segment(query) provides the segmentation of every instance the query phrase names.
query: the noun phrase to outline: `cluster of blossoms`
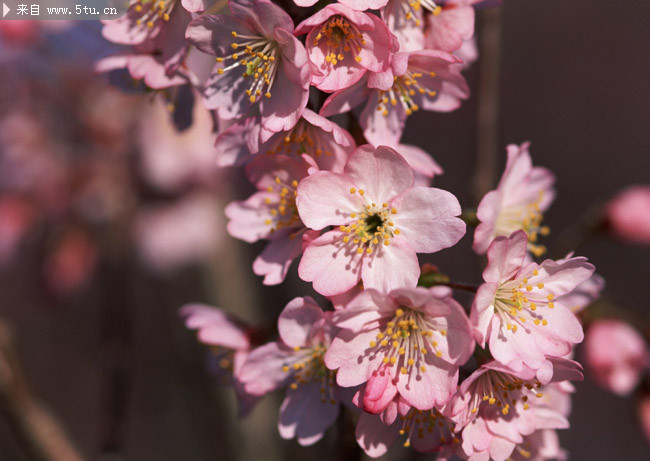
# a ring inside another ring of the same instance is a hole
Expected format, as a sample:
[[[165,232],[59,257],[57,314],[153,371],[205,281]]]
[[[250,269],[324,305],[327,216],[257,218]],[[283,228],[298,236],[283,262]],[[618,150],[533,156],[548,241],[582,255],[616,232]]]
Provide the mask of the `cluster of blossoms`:
[[[308,295],[289,302],[278,318],[279,339],[261,344],[260,335],[210,306],[190,305],[183,310],[189,328],[200,330],[199,339],[213,347],[219,366],[228,370],[245,413],[260,397],[276,389],[287,389],[279,420],[280,435],[308,446],[319,440],[345,407],[358,413],[356,439],[369,456],[381,456],[396,439],[417,450],[474,460],[551,459],[566,457],[554,431],[568,427],[570,380],[582,379],[581,365],[571,360],[574,346],[584,339],[583,327],[577,314],[598,297],[604,283],[585,258],[569,255],[559,260],[545,259],[543,215],[555,199],[554,174],[532,164],[528,143],[507,146],[507,164],[497,188],[484,196],[473,219],[461,219],[461,206],[453,193],[430,186],[433,178],[444,171],[427,153],[401,141],[409,115],[419,111],[447,112],[457,109],[470,93],[462,72],[478,55],[473,41],[475,8],[492,2],[477,0],[342,0],[338,2],[231,0],[226,5],[197,0],[132,1],[126,17],[104,23],[104,38],[127,47],[97,62],[98,71],[128,70],[129,75],[165,98],[172,112],[192,104],[210,112],[214,137],[213,163],[220,167],[242,167],[256,192],[246,199],[230,203],[225,209],[230,236],[249,242],[268,242],[251,267],[266,285],[282,284],[297,259],[297,275],[331,303],[325,311]],[[417,254],[431,254],[455,246],[466,233],[466,223],[475,224],[473,251],[488,258],[480,286],[449,283],[421,266]],[[649,364],[645,348],[637,347],[629,353],[638,369]],[[452,289],[471,290],[474,300],[463,307]],[[349,115],[349,132],[339,122]],[[612,203],[612,214],[627,215]]]
[[[229,235],[249,243],[266,241],[251,268],[265,285],[281,285],[292,270],[320,296],[321,304],[306,294],[291,300],[277,317],[277,335],[269,335],[267,326],[249,326],[221,309],[201,304],[184,305],[180,315],[210,349],[211,367],[231,384],[244,417],[266,393],[285,391],[278,422],[279,435],[307,446],[318,442],[339,417],[354,421],[356,441],[369,457],[381,457],[396,443],[445,459],[544,460],[567,458],[555,431],[568,428],[573,380],[582,380],[582,366],[573,360],[575,345],[585,340],[585,361],[599,385],[625,396],[640,388],[650,369],[650,347],[640,331],[619,320],[579,316],[600,294],[605,282],[585,258],[569,254],[560,259],[546,259],[544,215],[556,197],[554,173],[533,164],[528,143],[508,145],[506,165],[497,187],[483,196],[475,211],[463,212],[456,195],[431,185],[443,170],[426,151],[403,142],[408,118],[417,111],[448,112],[457,109],[471,94],[462,72],[478,57],[474,37],[475,8],[493,6],[496,0],[131,0],[126,16],[103,23],[102,36],[120,48],[94,63],[97,71],[125,77],[121,85],[142,89],[165,102],[139,111],[130,99],[81,79],[53,86],[78,70],[59,67],[62,74],[34,72],[26,64],[0,66],[1,97],[11,91],[20,98],[0,116],[0,267],[15,259],[20,246],[34,237],[39,223],[49,237],[42,257],[44,278],[52,289],[65,293],[82,286],[107,251],[107,222],[128,230],[129,245],[150,268],[160,272],[212,256],[220,242],[223,207]],[[637,185],[605,204],[596,224],[624,241],[650,245],[650,187]],[[473,251],[483,264],[482,281],[458,283],[418,258],[455,247],[469,232]],[[254,193],[225,205],[227,168],[241,168]],[[39,34],[34,23],[1,22],[0,38],[29,43]],[[43,115],[60,111],[59,98],[67,100],[74,122],[54,123]],[[639,408],[650,435],[650,397],[645,395]],[[0,62],[16,63],[13,53],[0,46]],[[130,161],[132,145],[142,153],[137,162]],[[78,139],[79,132],[89,133],[89,143]],[[106,112],[127,115],[106,120]]]

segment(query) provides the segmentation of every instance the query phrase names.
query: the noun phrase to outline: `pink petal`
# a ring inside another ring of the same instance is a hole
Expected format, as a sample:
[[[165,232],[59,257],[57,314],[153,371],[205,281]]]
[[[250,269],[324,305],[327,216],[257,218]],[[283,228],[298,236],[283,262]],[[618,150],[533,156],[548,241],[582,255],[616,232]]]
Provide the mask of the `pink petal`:
[[[260,396],[284,386],[291,379],[291,374],[287,373],[282,370],[283,366],[292,363],[294,358],[293,351],[281,348],[277,342],[271,342],[255,349],[251,352],[237,374],[237,378],[242,382],[246,391],[253,395]]]
[[[365,145],[358,148],[350,158],[345,168],[345,172],[359,189],[364,189],[368,200],[378,203],[389,202],[396,196],[412,186],[414,179],[412,170],[402,156],[389,147],[381,146],[376,149],[369,145]]]
[[[326,296],[331,296],[345,292],[355,286],[361,278],[361,270],[362,256],[358,255],[349,245],[344,245],[342,239],[345,234],[340,231],[330,231],[313,241],[305,250],[298,269],[300,278],[309,282],[313,282],[314,290]]]
[[[420,273],[420,268],[416,254],[410,246],[401,239],[397,238],[391,240],[389,246],[379,245],[373,254],[364,256],[361,276],[365,288],[374,288],[383,292],[389,292],[394,289],[405,287],[415,287],[417,283]]]
[[[315,301],[310,297],[298,297],[289,302],[283,310],[278,319],[278,330],[282,341],[290,347],[299,347],[301,348],[306,346],[312,330],[317,322],[323,319],[323,312]]]
[[[456,197],[449,192],[440,189],[421,187],[413,187],[404,192],[391,203],[398,210],[394,218],[396,225],[401,231],[405,241],[417,252],[430,253],[455,245],[465,233],[466,226],[462,220],[456,217],[461,214],[461,207]]]
[[[359,211],[362,207],[362,199],[357,195],[350,194],[350,190],[355,187],[355,183],[348,176],[341,174],[321,171],[311,175],[300,182],[297,189],[296,207],[304,224],[311,229],[319,230],[332,225],[342,225],[352,221],[350,215]]]
[[[310,382],[305,384],[300,384],[296,390],[288,390],[285,398],[280,409],[280,416],[278,424],[280,435],[285,439],[297,438],[300,445],[305,446],[312,445],[322,438],[326,429],[333,424],[339,413],[340,406],[337,402],[333,404],[328,400],[322,403],[321,385],[317,382]]]

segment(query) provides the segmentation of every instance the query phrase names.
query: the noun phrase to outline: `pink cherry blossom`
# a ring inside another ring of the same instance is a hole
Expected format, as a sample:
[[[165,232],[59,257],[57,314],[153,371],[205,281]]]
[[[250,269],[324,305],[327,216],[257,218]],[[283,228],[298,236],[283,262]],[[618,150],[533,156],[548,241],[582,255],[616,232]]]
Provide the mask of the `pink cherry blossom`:
[[[306,40],[307,51],[313,69],[312,84],[322,91],[331,92],[347,88],[357,82],[367,71],[382,72],[388,69],[392,53],[397,51],[398,47],[386,25],[380,18],[372,14],[358,11],[340,3],[333,3],[326,6],[297,26],[295,34],[308,34]]]
[[[321,115],[328,116],[345,112],[356,106],[363,105],[359,120],[367,140],[372,144],[394,146],[398,144],[403,132],[407,116],[420,109],[438,112],[445,112],[457,109],[463,100],[469,96],[469,90],[466,82],[460,73],[460,59],[446,52],[430,50],[405,53],[396,53],[391,62],[391,68],[384,72],[369,74],[351,87],[334,93],[326,100],[321,110]]]
[[[229,6],[233,15],[204,15],[191,22],[187,29],[186,36],[190,42],[202,51],[218,58],[212,74],[206,83],[204,94],[206,106],[217,111],[219,117],[228,120],[242,119],[255,108],[261,115],[261,124],[265,130],[274,133],[291,129],[298,121],[303,110],[306,106],[311,75],[306,51],[302,44],[293,36],[294,28],[292,19],[282,8],[266,0],[230,0]]]
[[[350,134],[338,125],[308,109],[304,109],[300,119],[294,127],[289,130],[277,133],[265,133],[261,127],[257,118],[250,118],[231,126],[219,136],[215,147],[218,154],[217,165],[222,166],[238,166],[247,163],[257,155],[265,154],[270,155],[281,154],[296,158],[306,154],[311,157],[320,169],[340,172],[356,146]],[[259,140],[264,141],[260,146]]]
[[[302,222],[296,208],[296,189],[300,180],[307,176],[309,164],[300,158],[291,158],[283,155],[256,157],[247,167],[247,174],[259,191],[243,202],[233,202],[226,207],[225,214],[229,218],[228,231],[232,236],[251,243],[263,239],[271,241],[253,263],[253,270],[256,274],[265,276],[263,284],[272,285],[282,283],[293,260],[301,254],[305,246],[318,236],[319,232],[308,230]]]
[[[530,244],[528,249],[537,256],[541,256],[546,250],[543,246],[536,244],[539,234],[544,235],[548,234],[548,228],[541,225],[543,217],[542,213],[549,207],[555,196],[553,186],[555,179],[552,173],[543,167],[533,167],[529,151],[530,143],[526,142],[519,146],[512,144],[507,146],[508,160],[497,189],[489,192],[482,199],[477,210],[477,217],[481,223],[475,230],[473,249],[480,254],[484,254],[495,237],[500,236],[508,237],[517,230],[522,229],[527,233]]]
[[[561,411],[544,401],[545,392],[535,370],[525,367],[518,372],[497,362],[493,361],[483,365],[461,384],[459,392],[449,404],[458,430],[462,430],[462,450],[467,459],[504,461],[509,458],[517,446],[524,443],[525,439],[539,429],[555,429],[568,427],[568,421]],[[583,379],[579,364],[564,359],[554,358],[556,372],[546,381],[553,383],[573,379]]]
[[[490,351],[495,359],[516,369],[520,368],[522,363],[534,369],[540,369],[546,361],[547,356],[563,356],[569,353],[572,345],[581,342],[584,336],[582,328],[578,320],[568,307],[562,304],[558,298],[572,290],[590,277],[595,268],[583,258],[576,257],[558,261],[546,260],[540,264],[534,263],[525,264],[527,243],[527,237],[525,231],[517,231],[509,238],[497,237],[488,250],[488,264],[483,273],[485,283],[479,287],[472,308],[470,317],[478,335],[481,347],[489,343]]]
[[[606,212],[608,221],[613,231],[618,237],[627,242],[647,245],[650,244],[650,186],[639,185],[630,187],[619,194],[606,205]]]
[[[340,391],[336,385],[333,372],[325,368],[323,357],[329,347],[331,339],[338,330],[331,323],[331,312],[323,312],[311,297],[293,299],[285,308],[278,319],[279,340],[262,346],[252,351],[238,376],[247,391],[254,395],[263,395],[278,388],[289,386],[280,410],[279,427],[280,435],[286,439],[297,438],[300,445],[310,445],[321,439],[325,430],[335,421],[339,411]]]
[[[465,363],[475,349],[469,322],[462,308],[451,296],[451,291],[443,287],[428,289],[418,287],[393,290],[388,295],[372,289],[363,290],[344,310],[336,311],[333,322],[342,330],[333,341],[325,357],[325,362],[330,369],[337,369],[337,383],[345,388],[367,383],[357,398],[366,411],[377,413],[384,411],[396,395],[400,395],[419,411],[442,407],[456,390],[459,366]]]
[[[429,453],[444,451],[453,452],[460,439],[456,436],[453,422],[441,412],[435,409],[423,411],[415,409],[402,397],[398,395],[380,415],[376,415],[363,412],[360,417],[356,429],[356,437],[359,444],[364,450],[368,456],[375,458],[384,455],[388,449],[400,436],[404,437],[403,446],[408,447],[412,446],[416,451]]]
[[[589,326],[585,341],[585,361],[596,380],[602,387],[619,395],[627,395],[635,389],[641,378],[643,371],[650,368],[650,350],[646,342],[636,329],[621,320],[598,320]]]
[[[334,230],[327,232],[309,244],[305,251],[299,267],[299,274],[302,279],[314,283],[315,290],[324,295],[331,296],[345,292],[362,280],[365,287],[389,291],[395,288],[415,286],[420,272],[416,252],[432,253],[454,245],[465,233],[465,224],[457,217],[461,210],[457,199],[447,191],[424,187],[413,187],[414,177],[409,165],[396,151],[384,146],[375,149],[367,145],[359,148],[349,159],[343,173],[317,172],[304,179],[298,186],[296,203],[301,219],[309,229],[320,230],[330,226],[336,226]]]

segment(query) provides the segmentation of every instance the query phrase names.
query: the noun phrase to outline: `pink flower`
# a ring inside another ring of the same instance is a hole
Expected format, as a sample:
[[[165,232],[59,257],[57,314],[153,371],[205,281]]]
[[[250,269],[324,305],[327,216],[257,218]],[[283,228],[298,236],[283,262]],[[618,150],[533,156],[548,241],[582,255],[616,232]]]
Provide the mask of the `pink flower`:
[[[320,169],[340,172],[356,146],[350,134],[338,125],[308,109],[304,109],[300,119],[294,127],[289,130],[277,133],[266,133],[261,127],[258,118],[250,118],[233,125],[220,135],[215,146],[218,154],[217,165],[222,166],[239,166],[248,162],[257,155],[264,154],[272,155],[281,154],[296,158],[300,157],[305,154],[309,156],[318,164]],[[259,144],[260,139],[263,143]]]
[[[217,62],[206,84],[204,93],[206,106],[217,111],[219,117],[228,120],[242,119],[255,107],[261,115],[261,124],[264,129],[274,133],[291,129],[298,121],[307,103],[310,77],[307,54],[303,46],[293,35],[294,30],[292,18],[278,6],[266,0],[230,0],[229,6],[233,15],[204,15],[191,22],[187,29],[186,36],[190,42],[203,52],[217,56]]]
[[[199,341],[212,347],[211,351],[220,370],[229,370],[232,385],[238,400],[240,416],[244,416],[251,411],[258,398],[246,392],[243,385],[237,377],[251,349],[249,334],[244,324],[233,318],[218,308],[200,304],[188,304],[181,308],[180,315],[185,318],[185,324],[188,329],[198,330],[198,337]]]
[[[472,38],[474,34],[474,26],[475,14],[474,9],[471,5],[482,0],[446,0],[432,15],[428,15],[427,20],[427,31],[425,37],[425,48],[453,52],[461,48],[464,42]]]
[[[597,320],[588,327],[585,343],[585,360],[596,380],[603,388],[622,396],[627,395],[635,389],[639,382],[643,371],[650,367],[650,351],[646,342],[636,329],[624,322],[616,320]]]
[[[356,437],[359,444],[364,450],[368,456],[375,458],[383,455],[399,436],[405,436],[404,447],[412,446],[416,451],[429,453],[443,450],[452,452],[460,441],[455,432],[453,422],[436,409],[423,411],[415,409],[402,397],[398,395],[380,415],[374,415],[365,412],[361,414],[356,429]]]
[[[524,443],[525,437],[529,436],[539,429],[555,429],[568,427],[568,422],[564,414],[545,401],[544,383],[564,381],[568,379],[582,379],[581,369],[578,363],[553,357],[555,371],[542,382],[538,377],[538,371],[525,367],[518,372],[495,361],[483,365],[462,383],[458,393],[450,403],[450,411],[457,422],[457,430],[462,429],[462,449],[467,459],[502,461],[508,459],[517,445]]]
[[[302,253],[303,247],[318,236],[318,232],[308,230],[301,220],[296,207],[296,189],[300,180],[307,176],[309,164],[300,158],[292,158],[282,155],[258,157],[247,166],[247,174],[259,191],[243,202],[233,202],[226,207],[225,214],[229,218],[228,231],[232,236],[251,243],[263,239],[271,241],[253,263],[253,270],[256,274],[265,276],[264,284],[271,285],[282,283],[293,260]]]
[[[403,132],[407,116],[420,109],[439,112],[445,112],[457,109],[460,105],[461,101],[469,96],[469,90],[465,80],[460,73],[460,59],[448,53],[440,51],[427,50],[407,53],[396,53],[391,62],[391,68],[384,72],[369,74],[351,87],[334,93],[325,102],[320,112],[324,117],[346,112],[352,108],[363,104],[363,109],[359,117],[366,138],[371,144],[394,146],[398,144]]]
[[[363,290],[344,310],[337,311],[334,316],[335,325],[343,329],[333,341],[325,357],[325,362],[329,369],[338,369],[337,383],[346,388],[366,383],[365,388],[357,397],[366,411],[377,413],[384,411],[393,399],[398,394],[420,411],[442,407],[456,390],[459,366],[466,362],[474,350],[474,343],[469,322],[462,308],[452,297],[449,289],[441,287],[430,289],[418,287],[393,290],[388,295],[372,289]]]
[[[311,297],[293,299],[285,308],[278,319],[279,340],[262,346],[252,351],[238,376],[247,391],[254,395],[263,395],[271,391],[289,385],[288,389],[280,410],[279,429],[281,436],[286,439],[297,438],[300,445],[310,445],[321,439],[325,430],[335,421],[339,411],[340,392],[334,381],[334,373],[325,367],[323,357],[329,346],[331,338],[338,331],[331,323],[331,313],[322,311]]]
[[[497,237],[488,250],[488,264],[483,273],[485,283],[479,287],[473,304],[470,318],[475,327],[481,348],[489,341],[490,351],[494,358],[504,364],[509,364],[515,369],[519,369],[523,364],[534,369],[539,369],[544,365],[547,356],[561,357],[569,353],[572,345],[581,342],[584,336],[582,328],[578,320],[568,307],[562,304],[559,297],[574,290],[576,286],[589,278],[595,269],[583,258],[577,257],[558,261],[546,260],[540,264],[535,263],[525,264],[527,241],[526,233],[518,230],[509,238]]]
[[[606,212],[608,221],[616,235],[622,239],[631,243],[643,244],[647,245],[650,244],[650,186],[639,185],[630,187],[619,194],[606,205]]]
[[[413,173],[404,159],[394,150],[383,146],[376,149],[366,145],[361,147],[350,157],[343,173],[317,172],[304,179],[298,186],[296,203],[300,216],[307,227],[318,231],[329,226],[337,227],[314,240],[306,249],[299,267],[299,274],[302,279],[314,283],[315,290],[327,297],[345,292],[362,280],[365,288],[376,288],[385,292],[395,288],[415,286],[420,272],[416,252],[432,253],[454,245],[465,233],[465,223],[457,218],[461,210],[457,199],[449,192],[438,189],[413,186]]]
[[[555,196],[553,186],[555,179],[551,172],[544,168],[532,166],[531,158],[528,150],[530,143],[526,142],[519,146],[512,144],[507,146],[508,159],[505,170],[496,190],[488,192],[481,201],[477,210],[477,216],[481,223],[475,230],[473,249],[480,254],[484,254],[496,236],[502,236],[508,237],[517,230],[522,229],[527,233],[530,244],[528,250],[537,256],[541,256],[545,251],[544,247],[536,244],[539,234],[546,235],[549,229],[541,224],[543,217],[542,213],[549,207]]]
[[[389,66],[392,52],[397,51],[398,47],[386,25],[380,18],[372,14],[357,11],[341,3],[333,3],[326,6],[297,26],[295,33],[299,35],[307,33],[306,44],[309,57],[313,69],[312,84],[322,91],[330,92],[347,88],[357,82],[367,71],[380,72],[387,70]]]

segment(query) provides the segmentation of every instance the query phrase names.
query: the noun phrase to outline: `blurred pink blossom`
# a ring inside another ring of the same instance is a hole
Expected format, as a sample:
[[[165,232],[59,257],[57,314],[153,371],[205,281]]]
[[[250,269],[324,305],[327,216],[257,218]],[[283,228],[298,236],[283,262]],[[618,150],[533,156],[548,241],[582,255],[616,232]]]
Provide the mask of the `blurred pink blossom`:
[[[650,186],[644,185],[638,185],[632,186],[620,193],[609,202],[606,207],[606,212],[608,220],[615,234],[620,238],[631,243],[650,245]]]
[[[81,231],[73,230],[65,233],[45,260],[43,270],[47,285],[58,294],[68,294],[80,288],[92,275],[98,260],[98,251],[95,244],[88,235]]]
[[[650,351],[646,342],[636,329],[621,320],[595,320],[588,328],[585,343],[585,361],[596,380],[602,387],[616,394],[623,396],[632,392],[639,383],[642,373],[650,367]]]
[[[135,237],[139,254],[145,263],[155,270],[165,272],[190,263],[204,261],[213,256],[215,251],[221,243],[224,232],[224,225],[218,201],[209,193],[196,193],[170,205],[161,205],[143,210],[137,220],[135,230]]]

